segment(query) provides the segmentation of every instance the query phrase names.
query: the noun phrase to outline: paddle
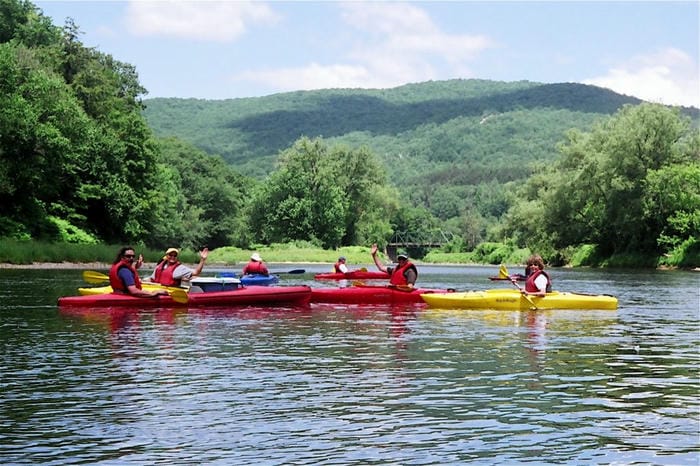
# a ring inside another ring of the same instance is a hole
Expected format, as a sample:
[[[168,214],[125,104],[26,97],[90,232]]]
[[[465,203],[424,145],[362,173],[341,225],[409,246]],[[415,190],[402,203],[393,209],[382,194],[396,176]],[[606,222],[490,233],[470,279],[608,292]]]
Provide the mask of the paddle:
[[[523,289],[517,284],[515,280],[511,278],[511,283],[520,291],[522,296],[532,305],[531,310],[536,310],[538,309],[535,303],[534,302],[527,294],[523,293]]]
[[[109,281],[109,276],[95,271],[83,271],[83,279],[87,282],[93,284],[100,284]]]
[[[180,303],[187,304],[189,297],[187,293],[184,289],[172,288],[168,288],[167,291],[170,296],[175,302]]]
[[[399,291],[407,292],[411,292],[415,289],[413,287],[406,285],[395,285],[391,284],[385,285],[368,285],[364,282],[360,280],[356,280],[352,282],[352,285],[357,287],[374,288],[386,288],[395,289]]]
[[[303,274],[306,272],[305,269],[292,269],[294,270],[286,271],[271,271],[270,274]]]

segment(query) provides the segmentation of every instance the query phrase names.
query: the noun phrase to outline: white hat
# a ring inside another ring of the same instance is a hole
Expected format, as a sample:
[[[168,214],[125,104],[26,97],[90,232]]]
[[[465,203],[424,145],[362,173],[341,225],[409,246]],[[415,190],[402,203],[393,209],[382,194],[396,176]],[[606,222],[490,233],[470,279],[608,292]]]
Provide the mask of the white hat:
[[[262,259],[260,255],[256,252],[252,254],[251,257],[252,260],[258,262],[262,262]]]

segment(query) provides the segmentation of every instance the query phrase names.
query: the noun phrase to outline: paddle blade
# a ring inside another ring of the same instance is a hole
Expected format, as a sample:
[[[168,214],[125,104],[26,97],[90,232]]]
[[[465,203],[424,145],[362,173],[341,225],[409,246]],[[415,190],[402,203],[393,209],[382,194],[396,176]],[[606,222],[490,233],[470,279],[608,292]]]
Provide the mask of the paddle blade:
[[[109,276],[95,271],[83,271],[83,279],[87,282],[93,284],[100,284],[109,281]]]
[[[369,270],[365,267],[361,267],[363,268],[357,269],[361,272],[366,272]]]
[[[188,296],[187,292],[183,289],[178,289],[174,288],[176,289],[168,289],[168,292],[171,297],[175,302],[184,304],[188,303]]]
[[[509,274],[507,269],[505,265],[503,264],[501,264],[499,270],[499,277],[502,278],[509,278]]]
[[[268,272],[272,275],[285,274],[303,274],[306,272],[305,269],[292,269],[294,270],[286,271],[274,271]]]

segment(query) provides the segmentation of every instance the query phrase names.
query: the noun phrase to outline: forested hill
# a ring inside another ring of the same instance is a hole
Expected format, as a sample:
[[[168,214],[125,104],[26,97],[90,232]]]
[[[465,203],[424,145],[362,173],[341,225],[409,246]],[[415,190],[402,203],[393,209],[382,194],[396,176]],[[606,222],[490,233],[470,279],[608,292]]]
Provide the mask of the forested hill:
[[[212,154],[219,154],[243,173],[260,178],[272,171],[278,152],[289,147],[301,136],[317,137],[354,146],[367,145],[384,162],[390,174],[412,177],[413,173],[440,172],[440,167],[453,165],[483,169],[488,177],[505,181],[528,176],[525,171],[513,170],[514,165],[528,166],[532,161],[547,160],[555,156],[554,146],[569,128],[588,129],[600,116],[609,116],[625,104],[639,104],[640,100],[597,87],[573,83],[544,84],[525,81],[501,82],[482,80],[450,80],[406,85],[388,90],[353,90],[349,89],[291,92],[256,98],[213,100],[163,98],[145,100],[147,120],[158,136],[177,136]],[[403,167],[408,160],[412,166]]]

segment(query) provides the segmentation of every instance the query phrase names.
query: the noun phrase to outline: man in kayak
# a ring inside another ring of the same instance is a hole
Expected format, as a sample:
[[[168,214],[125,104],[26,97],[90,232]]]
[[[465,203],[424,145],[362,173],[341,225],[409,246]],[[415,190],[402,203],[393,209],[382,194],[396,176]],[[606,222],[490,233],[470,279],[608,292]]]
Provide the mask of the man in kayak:
[[[346,273],[349,271],[347,266],[346,263],[346,258],[343,256],[339,256],[338,261],[334,264],[335,272],[338,273]]]
[[[551,280],[549,276],[544,270],[544,263],[542,257],[536,254],[533,254],[528,258],[526,263],[527,277],[523,294],[528,295],[543,297],[552,290]]]
[[[165,254],[162,259],[156,266],[152,274],[145,280],[154,283],[160,283],[161,285],[179,287],[182,285],[182,281],[189,281],[192,277],[197,276],[201,273],[204,265],[208,256],[208,248],[204,248],[199,252],[200,260],[197,266],[194,270],[180,263],[178,258],[179,250],[172,247],[167,249]]]
[[[167,290],[146,291],[142,289],[141,282],[134,263],[136,255],[133,247],[127,246],[121,248],[118,253],[109,272],[109,281],[114,293],[129,294],[138,297],[156,297],[160,295],[168,295]]]
[[[417,269],[408,259],[408,254],[400,251],[397,257],[398,263],[397,267],[386,267],[380,262],[377,256],[378,245],[373,243],[371,250],[371,254],[375,264],[379,270],[389,274],[390,276],[390,285],[399,286],[403,286],[413,288],[417,279],[418,274]]]
[[[249,263],[244,267],[242,271],[242,275],[248,275],[246,274],[255,275],[262,275],[269,276],[269,271],[263,261],[259,253],[255,252],[251,256]]]

